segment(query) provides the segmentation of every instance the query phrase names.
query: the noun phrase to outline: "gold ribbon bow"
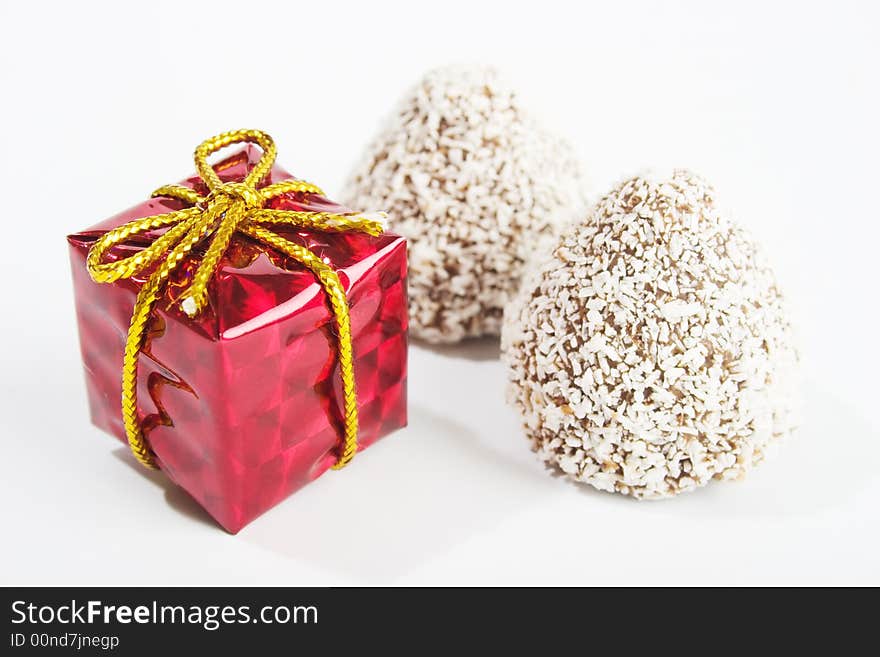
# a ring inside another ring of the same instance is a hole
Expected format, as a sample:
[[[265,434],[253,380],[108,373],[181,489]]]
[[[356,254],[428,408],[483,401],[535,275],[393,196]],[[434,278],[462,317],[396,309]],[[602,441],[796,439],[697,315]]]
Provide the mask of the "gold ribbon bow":
[[[261,187],[257,187],[270,171],[276,156],[276,147],[270,135],[256,130],[238,130],[217,135],[199,145],[194,154],[197,172],[208,188],[208,196],[202,196],[192,189],[178,185],[162,186],[151,195],[175,198],[192,206],[184,209],[134,220],[110,231],[95,242],[88,253],[87,266],[92,279],[99,283],[109,283],[140,274],[159,262],[137,295],[125,346],[122,380],[122,413],[128,443],[137,460],[149,468],[158,468],[156,459],[143,434],[137,410],[137,379],[138,355],[143,345],[150,315],[168,278],[187,258],[194,247],[204,240],[209,240],[207,250],[188,287],[179,298],[179,306],[190,317],[196,317],[208,303],[207,287],[234,234],[238,232],[259,241],[298,261],[314,274],[325,291],[334,315],[338,338],[338,356],[344,396],[344,437],[335,469],[341,468],[352,459],[357,449],[358,422],[349,311],[345,290],[335,270],[309,249],[281,237],[267,227],[277,225],[309,230],[339,232],[357,231],[376,236],[384,232],[381,221],[368,215],[278,210],[265,207],[268,201],[287,193],[323,194],[320,188],[304,181],[287,180]],[[224,147],[237,143],[255,143],[263,150],[260,160],[241,182],[222,182],[206,158]],[[168,228],[151,245],[134,255],[116,261],[104,262],[106,252],[135,235],[162,228]]]

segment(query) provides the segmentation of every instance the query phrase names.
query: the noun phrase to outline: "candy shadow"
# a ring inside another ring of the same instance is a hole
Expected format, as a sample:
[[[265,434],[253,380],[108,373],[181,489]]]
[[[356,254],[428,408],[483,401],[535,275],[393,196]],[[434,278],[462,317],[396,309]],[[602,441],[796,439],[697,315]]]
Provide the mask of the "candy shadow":
[[[330,472],[246,528],[239,537],[278,554],[313,563],[325,569],[358,578],[369,583],[386,584],[500,524],[507,518],[558,494],[557,484],[542,474],[539,469],[511,465],[479,441],[477,434],[456,421],[413,405],[410,410],[410,427],[382,440],[361,455],[343,472]],[[280,572],[278,584],[285,583]]]
[[[848,507],[851,501],[880,479],[874,460],[869,456],[875,453],[880,442],[880,433],[871,427],[858,410],[837,397],[835,392],[811,382],[804,390],[804,410],[800,427],[793,435],[780,442],[774,454],[755,469],[742,482],[714,482],[705,488],[706,495],[698,499],[699,490],[692,496],[695,515],[733,518],[742,516],[780,518],[788,516],[806,516]]]
[[[412,338],[411,343],[416,346],[439,355],[451,358],[460,358],[475,361],[485,361],[498,360],[500,356],[500,339],[496,336],[487,336],[467,339],[455,344],[435,344]]]
[[[746,518],[779,519],[810,516],[848,506],[853,499],[880,479],[872,459],[863,457],[874,453],[880,441],[880,434],[865,421],[857,410],[836,397],[835,393],[813,382],[804,386],[804,409],[800,426],[793,434],[775,445],[766,459],[739,481],[711,481],[704,487],[677,497],[641,501],[596,490],[589,486],[565,479],[567,484],[578,489],[587,497],[605,504],[615,504],[622,513],[645,514],[660,518],[687,515],[704,520],[732,520]],[[847,428],[844,436],[840,431],[841,425]],[[560,474],[551,470],[553,477]]]
[[[140,476],[163,491],[166,503],[174,510],[191,519],[210,526],[220,532],[224,531],[210,515],[203,509],[199,503],[182,488],[175,484],[167,475],[160,471],[147,469],[135,459],[128,448],[121,447],[113,450],[113,455],[119,460],[134,470]]]

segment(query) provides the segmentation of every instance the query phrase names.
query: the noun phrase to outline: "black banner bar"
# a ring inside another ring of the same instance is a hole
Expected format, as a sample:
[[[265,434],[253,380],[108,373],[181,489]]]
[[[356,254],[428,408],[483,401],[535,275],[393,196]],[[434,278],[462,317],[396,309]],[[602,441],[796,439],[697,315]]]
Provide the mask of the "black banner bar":
[[[198,654],[263,654],[275,647],[290,655],[311,648],[335,654],[343,648],[354,650],[404,648],[409,655],[441,650],[472,654],[475,641],[492,646],[535,647],[541,655],[569,645],[587,653],[598,639],[619,642],[622,654],[633,654],[636,645],[659,646],[693,640],[692,633],[715,627],[727,637],[735,637],[734,628],[748,626],[763,637],[769,631],[784,632],[789,646],[808,628],[812,638],[833,628],[835,615],[846,630],[835,635],[836,640],[853,637],[853,629],[873,627],[867,616],[872,606],[847,605],[848,591],[796,592],[780,590],[713,591],[706,589],[555,589],[159,588],[2,588],[4,634],[0,638],[0,655],[51,652],[55,654],[177,655],[193,649]]]

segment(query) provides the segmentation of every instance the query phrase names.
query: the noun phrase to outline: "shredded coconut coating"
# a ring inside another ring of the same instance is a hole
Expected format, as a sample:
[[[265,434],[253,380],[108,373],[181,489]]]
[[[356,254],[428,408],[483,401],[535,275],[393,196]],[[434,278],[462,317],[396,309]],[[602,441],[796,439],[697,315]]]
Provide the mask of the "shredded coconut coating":
[[[429,342],[455,342],[467,337],[499,334],[504,306],[518,288],[524,266],[534,252],[551,249],[561,230],[584,212],[584,188],[580,167],[568,145],[540,128],[521,108],[516,95],[491,68],[453,67],[430,72],[402,102],[351,177],[343,197],[349,207],[382,209],[388,212],[390,229],[406,237],[409,244],[409,280],[410,332]]]
[[[601,490],[645,498],[669,496],[704,485],[711,479],[736,479],[763,459],[769,445],[795,428],[798,354],[793,346],[792,329],[772,272],[752,239],[718,212],[712,187],[691,172],[678,170],[666,177],[647,175],[626,180],[596,204],[583,224],[568,231],[548,260],[535,270],[505,316],[501,345],[509,376],[509,399],[520,410],[528,437],[539,457],[572,478]]]

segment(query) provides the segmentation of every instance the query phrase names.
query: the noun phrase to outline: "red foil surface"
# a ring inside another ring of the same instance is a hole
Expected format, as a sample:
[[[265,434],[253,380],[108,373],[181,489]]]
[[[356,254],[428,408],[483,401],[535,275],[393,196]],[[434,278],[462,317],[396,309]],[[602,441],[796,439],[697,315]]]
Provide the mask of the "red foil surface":
[[[251,520],[321,474],[336,462],[342,427],[342,397],[332,316],[322,289],[312,274],[294,261],[241,235],[235,236],[209,287],[210,305],[195,321],[185,316],[174,303],[203,255],[201,251],[178,269],[157,306],[139,362],[138,399],[145,434],[164,472],[198,501],[226,530],[235,533]],[[349,298],[360,425],[359,450],[406,424],[407,324],[405,240],[389,233],[376,238],[360,233],[322,233],[279,228],[279,235],[309,247],[337,270]],[[104,285],[92,281],[84,264],[89,247],[103,232],[134,219],[182,208],[179,200],[150,199],[85,231],[69,236],[78,325],[92,422],[125,442],[120,403],[123,350],[135,297],[146,276]],[[259,149],[249,146],[214,166],[223,181],[241,180],[259,159]],[[276,209],[345,212],[345,208],[316,195],[290,194],[269,202]],[[116,258],[129,255],[149,243],[142,238],[116,250]],[[276,164],[264,185],[293,177]],[[196,176],[181,183],[206,192]]]

